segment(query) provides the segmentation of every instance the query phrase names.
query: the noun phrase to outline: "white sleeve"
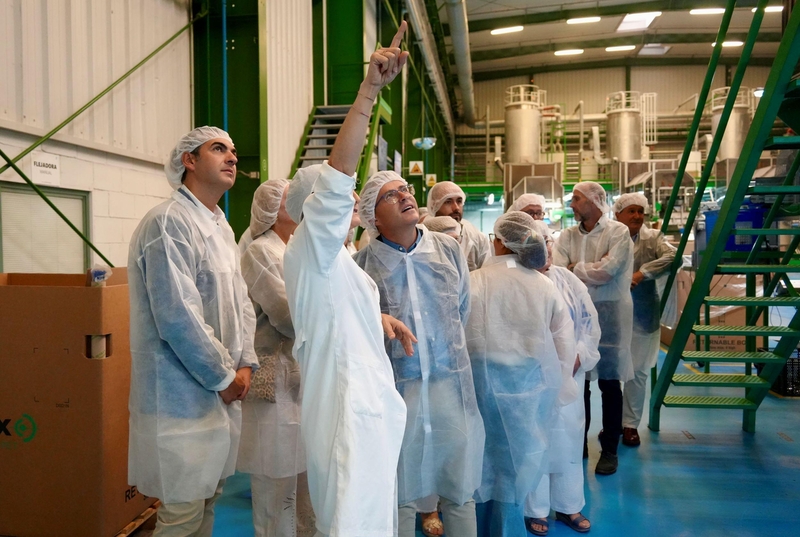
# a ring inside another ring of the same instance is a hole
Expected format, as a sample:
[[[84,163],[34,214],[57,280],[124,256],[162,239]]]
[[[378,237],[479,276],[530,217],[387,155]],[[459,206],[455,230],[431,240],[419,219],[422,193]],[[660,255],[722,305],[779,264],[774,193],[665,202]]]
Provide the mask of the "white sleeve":
[[[626,270],[633,257],[633,242],[626,228],[621,227],[614,230],[610,238],[609,252],[597,262],[577,262],[573,268],[573,272],[583,283],[600,286],[614,280],[620,272]]]
[[[572,373],[576,357],[576,350],[574,336],[574,326],[567,307],[560,295],[553,286],[552,296],[554,300],[550,322],[550,329],[560,364],[562,381],[558,399],[561,406],[577,401],[578,391],[577,385]]]

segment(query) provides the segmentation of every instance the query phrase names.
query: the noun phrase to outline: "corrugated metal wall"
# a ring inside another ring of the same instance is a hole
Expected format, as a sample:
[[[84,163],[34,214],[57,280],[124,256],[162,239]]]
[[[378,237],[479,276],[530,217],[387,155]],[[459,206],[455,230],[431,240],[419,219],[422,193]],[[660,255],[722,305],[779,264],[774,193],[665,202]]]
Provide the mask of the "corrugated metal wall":
[[[301,2],[294,0],[270,0],[266,3],[267,11],[267,66],[268,136],[269,178],[288,178],[313,102],[312,2]]]
[[[506,88],[513,85],[529,84],[530,80],[528,76],[519,76],[517,77],[475,82],[474,86],[475,90],[475,96],[476,116],[482,120],[485,116],[487,104],[490,108],[490,120],[500,120],[504,118],[504,101]],[[458,134],[479,134],[485,131],[479,130],[472,129],[464,125],[459,125],[456,130]],[[492,132],[502,133],[504,129],[493,129]]]
[[[595,113],[602,113],[605,108],[605,100],[608,93],[625,90],[625,73],[624,68],[608,68],[602,69],[546,73],[537,74],[534,78],[536,85],[547,91],[547,104],[560,104],[564,107],[562,113],[571,114],[580,100],[584,100],[584,112],[588,114]]]
[[[166,40],[188,22],[188,0],[80,0],[69,2],[61,0],[2,0],[0,6],[0,127],[35,134],[45,132],[65,119]],[[61,132],[60,140],[101,149],[107,147],[114,152],[155,161],[163,160],[166,150],[191,127],[191,40],[187,31],[144,67],[98,102]]]
[[[668,113],[675,109],[680,103],[692,95],[701,91],[705,77],[707,66],[692,66],[639,67],[631,69],[631,90],[642,92],[657,92],[657,111]],[[716,71],[711,89],[725,86],[725,70],[724,66],[719,66]],[[693,105],[686,104],[681,110],[686,112],[693,110]]]

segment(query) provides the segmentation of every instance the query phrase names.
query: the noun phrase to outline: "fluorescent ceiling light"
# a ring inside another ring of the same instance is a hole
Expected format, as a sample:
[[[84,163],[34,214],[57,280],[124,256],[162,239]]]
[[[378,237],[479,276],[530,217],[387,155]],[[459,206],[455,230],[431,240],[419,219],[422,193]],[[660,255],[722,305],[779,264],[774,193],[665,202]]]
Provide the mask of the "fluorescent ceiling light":
[[[767,13],[782,12],[783,8],[783,6],[767,6],[765,9],[765,13]],[[758,8],[752,8],[752,10],[751,11],[755,13],[757,9]]]
[[[661,15],[661,12],[646,12],[644,13],[637,13],[627,14],[617,28],[616,32],[621,32],[641,30],[648,28],[655,18]]]
[[[601,21],[601,17],[597,16],[588,17],[568,19],[566,24],[576,24],[595,23]]]
[[[605,51],[609,52],[630,51],[635,49],[637,47],[634,45],[624,45],[622,46],[615,46],[607,47],[606,46]]]
[[[581,49],[565,49],[567,50],[562,50],[556,51],[553,53],[557,56],[563,56],[576,55],[583,54],[585,50]]]
[[[491,35],[501,35],[503,34],[519,32],[523,30],[523,26],[514,26],[510,27],[495,29],[491,31]]]
[[[764,90],[763,88],[758,88],[753,91],[753,95],[758,98],[760,98],[763,96]]]
[[[744,43],[740,41],[726,41],[722,43],[722,47],[738,47],[743,46]],[[715,41],[713,44],[712,42],[712,47],[715,47],[717,43]]]
[[[694,9],[690,10],[690,15],[710,15],[725,14],[725,8],[700,8],[698,9]]]
[[[665,46],[661,44],[646,44],[639,50],[638,55],[644,55],[642,56],[651,55],[664,55],[670,50],[671,46]]]

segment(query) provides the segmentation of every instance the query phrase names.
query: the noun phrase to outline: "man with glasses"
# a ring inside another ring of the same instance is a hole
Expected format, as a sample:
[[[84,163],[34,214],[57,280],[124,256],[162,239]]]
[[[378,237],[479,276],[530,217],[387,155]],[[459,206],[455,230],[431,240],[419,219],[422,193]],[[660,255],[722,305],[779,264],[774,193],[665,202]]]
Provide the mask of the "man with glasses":
[[[449,216],[462,224],[462,233],[459,241],[462,251],[466,257],[470,271],[480,268],[487,258],[491,256],[491,245],[486,236],[479,231],[468,221],[462,218],[466,196],[464,192],[455,182],[445,181],[435,185],[428,193],[427,204],[427,209],[432,216]]]
[[[513,202],[508,211],[521,211],[531,216],[535,220],[544,220],[545,214],[545,199],[542,195],[536,194],[523,194]]]
[[[483,422],[477,407],[471,368],[466,346],[464,327],[469,311],[469,277],[466,260],[456,241],[445,234],[432,232],[417,224],[419,215],[413,188],[395,172],[387,171],[374,174],[363,188],[359,208],[362,224],[371,236],[370,244],[352,257],[378,285],[381,312],[396,318],[410,328],[418,340],[413,356],[408,357],[394,341],[385,341],[394,372],[396,386],[407,405],[407,420],[398,468],[398,536],[414,537],[418,501],[438,494],[448,534],[464,537],[476,537],[477,531],[473,495],[481,480],[481,469],[485,436]]]

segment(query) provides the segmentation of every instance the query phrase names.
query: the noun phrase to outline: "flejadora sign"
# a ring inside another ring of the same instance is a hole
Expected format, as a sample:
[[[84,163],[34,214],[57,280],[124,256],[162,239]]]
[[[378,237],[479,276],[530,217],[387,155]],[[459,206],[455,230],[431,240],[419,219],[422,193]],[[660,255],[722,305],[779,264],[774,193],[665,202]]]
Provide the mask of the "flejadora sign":
[[[32,152],[31,169],[31,174],[30,179],[36,184],[54,186],[60,186],[60,156],[42,152]]]

